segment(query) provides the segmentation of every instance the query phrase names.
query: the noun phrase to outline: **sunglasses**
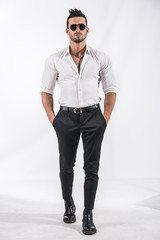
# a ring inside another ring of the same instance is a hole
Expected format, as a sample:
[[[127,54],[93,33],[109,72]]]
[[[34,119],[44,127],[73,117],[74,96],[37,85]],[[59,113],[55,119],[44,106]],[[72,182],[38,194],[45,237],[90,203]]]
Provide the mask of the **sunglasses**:
[[[74,31],[77,29],[77,25],[81,31],[85,29],[86,27],[86,25],[84,24],[71,24],[70,27],[71,30]]]

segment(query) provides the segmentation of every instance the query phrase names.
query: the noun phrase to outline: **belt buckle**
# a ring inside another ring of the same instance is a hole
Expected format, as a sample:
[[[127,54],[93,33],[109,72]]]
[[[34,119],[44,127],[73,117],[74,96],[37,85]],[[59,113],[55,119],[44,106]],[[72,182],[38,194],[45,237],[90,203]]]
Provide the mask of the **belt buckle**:
[[[82,113],[82,108],[80,108],[80,112],[76,112],[76,109],[78,108],[75,108],[73,109],[74,113],[79,114],[77,113]]]

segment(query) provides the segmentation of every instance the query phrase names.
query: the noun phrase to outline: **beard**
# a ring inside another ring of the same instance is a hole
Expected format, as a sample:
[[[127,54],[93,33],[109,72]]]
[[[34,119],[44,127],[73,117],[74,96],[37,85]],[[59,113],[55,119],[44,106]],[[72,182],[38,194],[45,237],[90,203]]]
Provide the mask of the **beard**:
[[[79,37],[78,38],[70,35],[70,38],[73,42],[78,43],[79,43],[85,40],[87,35],[85,35],[85,36],[81,38],[81,36]]]

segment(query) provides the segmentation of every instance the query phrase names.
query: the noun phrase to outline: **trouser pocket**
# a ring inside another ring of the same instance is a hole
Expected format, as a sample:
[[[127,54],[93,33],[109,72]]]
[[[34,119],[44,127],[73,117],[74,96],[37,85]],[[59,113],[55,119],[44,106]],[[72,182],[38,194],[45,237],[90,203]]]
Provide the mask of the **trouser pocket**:
[[[104,121],[106,126],[107,126],[107,123],[105,118],[100,108],[99,109],[100,114]]]
[[[59,110],[58,112],[55,116],[54,121],[53,119],[52,125],[54,126],[56,120],[59,113]]]

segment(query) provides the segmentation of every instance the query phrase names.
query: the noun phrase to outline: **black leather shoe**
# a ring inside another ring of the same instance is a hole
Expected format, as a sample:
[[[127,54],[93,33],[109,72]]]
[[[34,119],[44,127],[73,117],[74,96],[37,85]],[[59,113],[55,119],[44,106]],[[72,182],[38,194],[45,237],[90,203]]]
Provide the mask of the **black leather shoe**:
[[[72,196],[70,201],[64,201],[65,203],[65,212],[63,217],[63,221],[66,223],[73,223],[77,220],[76,219],[75,213],[76,209]]]
[[[93,215],[92,210],[84,210],[83,214],[82,225],[83,230],[82,228],[82,230],[84,234],[89,235],[94,234],[98,231],[97,230],[93,222]]]

